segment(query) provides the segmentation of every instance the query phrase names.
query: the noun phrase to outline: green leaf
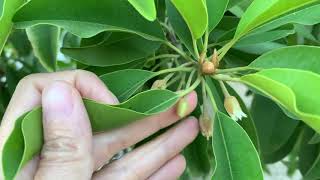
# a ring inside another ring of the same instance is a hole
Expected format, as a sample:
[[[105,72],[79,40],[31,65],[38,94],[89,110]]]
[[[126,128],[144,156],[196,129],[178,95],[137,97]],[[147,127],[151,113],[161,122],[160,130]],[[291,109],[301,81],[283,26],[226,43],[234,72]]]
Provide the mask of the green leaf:
[[[298,69],[310,71],[320,74],[320,59],[319,61],[320,53],[320,47],[300,45],[299,46],[295,46],[287,47],[275,50],[265,54],[261,56],[251,63],[249,66],[250,67],[265,69],[276,68],[283,68]]]
[[[57,27],[49,25],[38,25],[26,29],[27,34],[33,48],[34,53],[37,58],[38,58],[40,63],[50,72],[52,72],[56,70],[56,64],[59,42],[60,29]]]
[[[255,125],[249,111],[241,98],[234,89],[227,84],[226,86],[229,92],[232,96],[235,96],[238,100],[242,110],[247,116],[247,117],[238,122],[240,126],[242,126],[248,135],[258,151],[260,151],[260,148],[258,136]],[[214,97],[219,110],[220,111],[226,114],[228,114],[227,113],[224,106],[224,95],[219,84],[211,79],[207,78],[206,81],[211,90],[212,93]]]
[[[242,110],[247,116],[247,117],[242,118],[242,120],[238,122],[238,123],[246,132],[250,138],[255,147],[259,154],[260,150],[260,144],[256,127],[254,121],[250,112],[246,106],[244,102],[240,96],[232,87],[227,84],[226,85],[226,86],[230,94],[231,95],[236,97],[239,103]],[[222,98],[223,97],[223,93],[219,96]]]
[[[194,39],[198,39],[202,37],[208,26],[208,15],[206,6],[203,0],[189,0],[187,4],[184,0],[171,0],[171,1],[175,6],[182,16],[189,28]]]
[[[254,88],[258,90],[269,97],[274,101],[280,105],[314,129],[318,132],[320,132],[320,109],[318,108],[320,105],[320,101],[318,98],[318,93],[320,90],[320,75],[314,73],[309,71],[298,70],[290,69],[276,69],[271,69],[263,70],[257,73],[253,74],[246,75],[241,77],[241,81]]]
[[[92,72],[99,76],[104,74],[113,72],[126,69],[142,69],[146,61],[146,59],[138,59],[138,60],[130,62],[130,63],[119,65],[103,67],[91,66],[83,68],[88,71]]]
[[[307,172],[311,169],[312,165],[316,162],[317,156],[318,156],[320,152],[319,149],[319,145],[314,145],[308,144],[309,141],[312,136],[313,136],[314,132],[312,129],[306,126],[305,126],[302,131],[302,138],[300,146],[299,157],[298,156],[299,160],[298,169],[299,169],[302,175],[306,175]]]
[[[313,137],[312,137],[308,143],[311,144],[316,144],[320,143],[320,134],[316,133],[315,133]]]
[[[285,24],[291,24],[289,23],[295,24],[308,25],[312,25],[316,24],[320,22],[320,4],[315,4],[317,5],[310,6],[300,9],[298,9],[294,11],[284,15],[265,24],[253,31],[255,32],[259,32],[268,31],[277,27],[281,26]]]
[[[259,140],[261,147],[261,153],[263,156],[269,154],[275,153],[275,152],[280,150],[289,140],[293,134],[300,121],[295,120],[288,117],[286,115],[277,104],[270,100],[260,95],[255,95],[252,104],[251,108],[251,112],[258,134]]]
[[[0,53],[1,53],[4,46],[13,26],[12,19],[16,10],[26,1],[22,0],[1,0],[0,5],[0,47]]]
[[[151,40],[160,41],[164,40],[164,36],[160,25],[157,21],[151,22],[142,17],[127,0],[114,0],[102,1],[98,3],[94,1],[80,0],[75,3],[73,1],[57,0],[53,1],[33,0],[24,5],[15,15],[14,18],[15,26],[18,28],[24,28],[39,24],[50,24],[62,27],[68,31],[83,38],[87,38],[95,35],[103,31],[118,31],[135,33],[147,39]]]
[[[100,78],[106,85],[111,92],[118,98],[120,102],[122,102],[127,99],[131,96],[145,83],[152,78],[157,75],[157,73],[149,71],[133,69],[127,69],[119,71],[103,75]]]
[[[287,47],[287,45],[276,42],[266,42],[264,43],[255,44],[244,46],[237,47],[233,47],[238,50],[242,51],[246,53],[260,55],[268,52],[271,51],[281,48]]]
[[[182,43],[183,44],[184,44],[189,51],[190,52],[194,55],[193,45],[192,41],[193,41],[191,33],[188,27],[183,18],[175,7],[170,0],[166,0],[167,13],[169,21],[175,33],[179,38]]]
[[[319,147],[320,146],[316,145],[315,149],[313,148],[309,150],[314,150],[313,154],[310,154],[311,156],[308,163],[309,163],[313,162],[309,169],[305,172],[304,177],[303,179],[308,180],[316,180],[320,178],[320,171],[319,173],[320,165],[320,158]],[[315,155],[317,156],[315,157],[317,158],[313,159]],[[315,161],[312,161],[313,160]]]
[[[263,163],[270,164],[272,164],[282,160],[289,155],[292,155],[293,152],[297,143],[298,143],[300,135],[300,131],[301,132],[299,128],[296,128],[293,134],[290,136],[288,141],[283,145],[278,150],[271,153],[261,154]]]
[[[41,149],[43,141],[42,124],[42,120],[41,122],[42,116],[41,109],[37,108],[30,112],[23,115],[16,120],[14,128],[9,137],[5,143],[3,150],[2,161],[3,172],[5,180],[9,180],[14,179],[16,174],[27,162],[33,158],[35,154],[39,153]]]
[[[261,165],[258,154],[253,145],[249,137],[241,127],[233,120],[227,116],[220,112],[217,112],[213,131],[213,137],[212,141],[215,155],[217,162],[217,167],[213,177],[213,179],[233,180],[234,179],[253,179],[258,180],[263,179],[263,173]]]
[[[224,14],[228,4],[229,0],[206,0],[206,4],[208,13],[208,32],[210,32],[216,27],[223,17]]]
[[[157,13],[155,4],[154,0],[143,0],[145,1],[137,0],[128,0],[131,4],[141,15],[147,19],[147,20],[152,21],[156,20]]]
[[[249,34],[250,35],[244,37],[236,43],[235,47],[244,47],[261,43],[269,42],[277,40],[288,36],[295,33],[294,27],[292,26],[290,26],[290,27],[286,29],[282,29],[266,32],[255,33]]]
[[[96,102],[89,100],[85,100],[86,109],[87,109],[93,130],[95,132],[100,132],[105,131],[123,126],[128,124],[132,122],[158,113],[163,112],[174,105],[178,101],[179,97],[177,94],[167,90],[151,90],[149,91],[143,92],[135,96],[119,105],[114,106],[110,106],[101,104],[97,106]],[[110,120],[106,121],[104,120],[107,114]],[[152,101],[149,100],[152,99]]]
[[[61,49],[62,53],[63,53],[80,62],[87,65],[96,66],[111,66],[125,64],[129,63],[136,60],[144,58],[152,54],[160,47],[160,43],[155,41],[150,41],[143,38],[139,36],[134,34],[124,33],[112,33],[111,37],[102,43],[96,45],[76,48],[65,48]]]
[[[214,162],[214,158],[212,146],[210,141],[208,141],[205,137],[200,134],[199,134],[197,138],[188,146],[184,149],[183,154],[186,159],[187,163],[187,169],[184,174],[181,178],[181,180],[206,179],[210,179],[212,175],[215,166]]]
[[[118,105],[106,105],[88,99],[84,99],[84,103],[88,113],[93,132],[99,132],[106,131],[123,126],[140,119],[165,111],[174,105],[178,101],[179,97],[176,93],[166,90],[151,90],[139,94],[127,101]],[[13,179],[17,172],[31,159],[37,154],[39,154],[43,143],[42,123],[42,113],[41,108],[36,108],[36,109],[22,116],[17,120],[13,131],[6,142],[3,150],[2,163],[4,171],[5,179],[9,180]],[[106,116],[108,116],[108,120],[106,121]]]
[[[235,39],[238,39],[249,32],[258,27],[269,21],[281,16],[285,14],[311,4],[315,2],[317,2],[317,0],[297,0],[293,1],[281,0],[273,0],[269,1],[261,0],[254,0],[243,15],[238,26],[235,36]]]

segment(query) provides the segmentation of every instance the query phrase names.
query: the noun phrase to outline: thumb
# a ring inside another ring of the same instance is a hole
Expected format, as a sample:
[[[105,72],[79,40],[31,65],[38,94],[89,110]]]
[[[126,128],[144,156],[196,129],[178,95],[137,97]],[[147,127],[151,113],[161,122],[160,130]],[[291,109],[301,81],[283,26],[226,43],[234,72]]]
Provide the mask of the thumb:
[[[87,113],[84,106],[80,95],[77,90],[67,83],[62,81],[56,81],[44,89],[42,96],[43,116],[44,145],[41,153],[39,167],[35,177],[35,179],[66,179],[75,180],[90,179],[93,171],[92,152],[92,135]]]

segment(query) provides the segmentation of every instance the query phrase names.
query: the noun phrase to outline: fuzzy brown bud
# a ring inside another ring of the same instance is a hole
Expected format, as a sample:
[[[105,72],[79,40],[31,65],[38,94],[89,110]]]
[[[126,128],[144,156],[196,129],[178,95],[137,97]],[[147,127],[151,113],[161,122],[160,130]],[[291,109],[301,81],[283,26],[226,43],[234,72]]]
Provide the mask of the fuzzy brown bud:
[[[206,75],[211,75],[215,73],[216,68],[214,64],[215,63],[213,63],[209,61],[205,61],[202,65],[201,70],[202,68],[202,73]]]

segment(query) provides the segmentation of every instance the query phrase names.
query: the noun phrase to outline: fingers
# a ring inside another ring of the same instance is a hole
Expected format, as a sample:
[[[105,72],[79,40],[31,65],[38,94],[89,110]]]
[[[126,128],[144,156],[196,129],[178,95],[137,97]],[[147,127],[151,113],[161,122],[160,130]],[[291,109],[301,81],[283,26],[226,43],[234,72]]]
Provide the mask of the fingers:
[[[93,143],[94,148],[95,171],[102,166],[115,154],[121,150],[131,146],[137,143],[158,131],[163,128],[167,127],[178,121],[180,118],[176,112],[176,107],[174,107],[169,110],[163,113],[135,122],[124,127],[108,132],[98,134],[94,136]],[[192,112],[197,104],[197,96],[195,92],[191,92],[186,98],[189,105],[188,114]]]
[[[53,83],[44,89],[42,97],[43,115],[44,145],[40,157],[40,161],[37,173],[36,174],[35,179],[63,179],[78,180],[82,179],[86,180],[91,178],[93,168],[93,164],[91,156],[92,150],[92,137],[90,123],[80,95],[77,90],[67,83],[58,81]]]
[[[147,179],[149,180],[177,180],[183,173],[186,167],[186,162],[185,158],[181,155],[179,155],[175,157],[168,162],[156,172]]]
[[[80,70],[75,71],[68,71],[55,73],[41,74],[33,74],[28,76],[21,80],[17,86],[14,94],[12,97],[2,121],[1,120],[0,135],[0,149],[4,148],[3,147],[4,143],[10,134],[13,129],[16,119],[24,113],[29,111],[35,107],[41,105],[41,95],[44,88],[50,84],[58,80],[62,80],[67,82],[74,86],[80,93],[84,97],[105,103],[109,104],[113,104],[118,103],[117,99],[114,96],[105,86],[101,80],[97,76],[92,73]],[[0,177],[3,176],[1,165],[3,164],[0,163]],[[32,165],[29,167],[33,167],[36,165]],[[22,174],[25,169],[22,169]],[[0,150],[0,157],[2,154]]]
[[[95,100],[104,103],[113,104],[117,104],[118,102],[115,96],[108,90],[104,84],[95,74],[85,71],[79,70],[74,71],[69,71],[54,73],[33,74],[26,77],[22,80],[18,84],[14,94],[12,97],[5,114],[2,123],[2,131],[14,125],[14,120],[26,112],[32,109],[37,106],[41,105],[41,94],[43,89],[47,86],[53,82],[58,81],[66,81],[72,85],[80,92],[81,96],[87,98]],[[3,127],[5,124],[7,127]]]
[[[167,162],[178,154],[190,143],[195,139],[199,131],[198,126],[197,120],[193,118],[190,118],[180,123],[156,139],[140,147],[127,155],[121,159],[114,162],[107,166],[103,169],[95,174],[93,178],[94,180],[107,179],[129,179],[136,180],[145,179],[152,175],[156,171],[162,167]]]

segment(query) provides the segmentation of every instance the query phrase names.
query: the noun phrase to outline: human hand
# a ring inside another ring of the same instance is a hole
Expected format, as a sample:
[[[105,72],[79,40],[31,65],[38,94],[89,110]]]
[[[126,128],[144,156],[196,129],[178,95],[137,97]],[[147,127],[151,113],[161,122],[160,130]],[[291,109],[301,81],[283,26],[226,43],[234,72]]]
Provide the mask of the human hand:
[[[185,167],[185,161],[183,156],[179,155],[183,148],[193,141],[198,133],[198,127],[197,120],[189,117],[155,139],[133,150],[122,158],[107,165],[100,169],[106,163],[118,152],[139,142],[163,128],[167,127],[179,120],[174,107],[163,113],[137,121],[124,127],[97,134],[92,134],[88,116],[82,101],[82,97],[108,104],[114,104],[119,103],[114,96],[94,74],[84,71],[77,70],[57,73],[31,75],[25,78],[19,83],[3,118],[0,131],[0,149],[3,149],[4,143],[10,134],[18,117],[37,106],[43,106],[44,145],[41,154],[29,162],[18,174],[16,179],[28,180],[33,179],[77,179],[92,179],[96,180],[103,179],[177,179],[182,173]],[[196,107],[197,99],[195,92],[187,95],[189,106],[188,113]],[[4,175],[1,170],[1,178]]]

